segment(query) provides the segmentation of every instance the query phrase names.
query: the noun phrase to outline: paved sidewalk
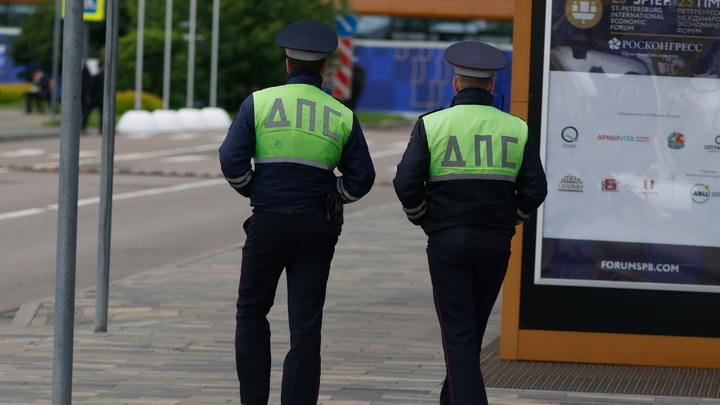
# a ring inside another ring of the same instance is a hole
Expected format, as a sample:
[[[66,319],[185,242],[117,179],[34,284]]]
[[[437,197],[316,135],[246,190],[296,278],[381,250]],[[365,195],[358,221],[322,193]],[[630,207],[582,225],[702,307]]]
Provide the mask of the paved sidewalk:
[[[46,125],[51,119],[50,112],[26,114],[23,109],[0,109],[0,142],[23,139],[59,137],[60,133],[60,126],[55,125],[51,126]],[[56,114],[55,119],[59,121],[60,115]]]
[[[238,404],[238,386],[234,370],[234,307],[241,254],[237,246],[176,264],[111,282],[109,332],[93,333],[94,297],[92,289],[77,292],[73,384],[73,404],[195,405]],[[420,230],[407,223],[397,201],[349,213],[330,276],[324,322],[320,403],[329,405],[412,404],[437,404],[444,370],[440,336],[431,298],[423,238]],[[52,298],[25,305],[12,326],[0,325],[0,405],[51,404],[53,344]],[[720,400],[563,392],[489,389],[490,404],[569,404],[720,404]],[[281,283],[270,318],[273,338],[272,404],[279,404],[279,386],[283,356],[288,348],[285,284]],[[496,305],[484,343],[498,337],[500,307]]]

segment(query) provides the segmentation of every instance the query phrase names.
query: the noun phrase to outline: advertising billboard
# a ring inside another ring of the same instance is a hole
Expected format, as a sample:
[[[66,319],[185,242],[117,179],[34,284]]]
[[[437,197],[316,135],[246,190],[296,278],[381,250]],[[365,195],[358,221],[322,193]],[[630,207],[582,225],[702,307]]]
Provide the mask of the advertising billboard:
[[[535,285],[574,286],[719,293],[720,285],[720,0],[548,0],[545,9],[546,35],[543,42],[543,72],[541,125],[541,151],[547,172],[549,195],[538,214],[534,267]]]

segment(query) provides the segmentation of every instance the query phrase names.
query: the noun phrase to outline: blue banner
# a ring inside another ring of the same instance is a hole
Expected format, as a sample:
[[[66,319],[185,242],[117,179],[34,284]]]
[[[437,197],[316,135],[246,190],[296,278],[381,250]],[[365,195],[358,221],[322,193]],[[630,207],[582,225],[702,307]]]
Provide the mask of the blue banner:
[[[24,81],[16,76],[24,69],[16,66],[10,56],[12,45],[12,36],[0,35],[0,83],[6,83],[21,82]]]
[[[454,75],[452,68],[444,59],[444,51],[452,42],[443,43],[356,40],[355,45],[356,63],[364,74],[364,81],[356,109],[372,111],[411,112],[423,113],[448,107],[455,93],[452,87],[452,79]],[[510,62],[506,68],[498,72],[495,77],[494,106],[506,112],[510,110],[510,80],[512,68],[512,54],[510,48],[501,48]]]

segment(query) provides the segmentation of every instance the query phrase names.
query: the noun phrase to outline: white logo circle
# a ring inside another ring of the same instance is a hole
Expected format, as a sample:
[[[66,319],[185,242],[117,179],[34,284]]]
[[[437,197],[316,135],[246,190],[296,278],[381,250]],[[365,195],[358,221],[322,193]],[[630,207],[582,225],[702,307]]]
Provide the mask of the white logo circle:
[[[620,48],[621,42],[616,38],[611,38],[613,39],[609,40],[609,45],[610,49],[615,50],[621,49]]]

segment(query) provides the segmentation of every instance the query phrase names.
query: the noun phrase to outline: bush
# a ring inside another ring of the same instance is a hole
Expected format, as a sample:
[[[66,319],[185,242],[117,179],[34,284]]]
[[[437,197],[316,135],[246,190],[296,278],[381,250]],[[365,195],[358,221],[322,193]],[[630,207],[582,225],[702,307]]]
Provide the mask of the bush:
[[[28,83],[0,83],[0,104],[16,102],[24,100],[24,95],[29,89],[31,85]]]
[[[121,115],[130,110],[134,110],[135,98],[135,90],[128,90],[126,91],[121,91],[116,93],[116,115]],[[153,94],[142,92],[141,97],[141,109],[151,111],[162,108],[162,99]]]

